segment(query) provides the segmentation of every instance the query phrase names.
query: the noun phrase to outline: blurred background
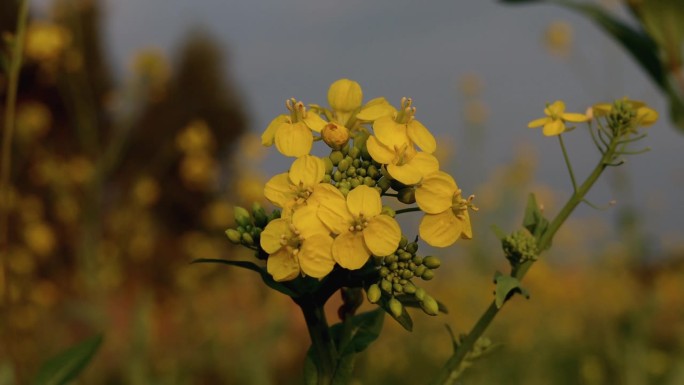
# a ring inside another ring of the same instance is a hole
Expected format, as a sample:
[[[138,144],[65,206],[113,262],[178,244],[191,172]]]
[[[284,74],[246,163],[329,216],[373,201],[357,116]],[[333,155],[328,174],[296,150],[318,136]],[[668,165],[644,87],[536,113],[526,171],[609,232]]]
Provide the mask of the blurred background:
[[[42,361],[71,344],[98,332],[105,332],[104,345],[78,384],[298,384],[308,340],[303,319],[289,299],[266,288],[256,275],[222,266],[188,264],[194,258],[252,259],[252,255],[232,246],[222,232],[233,224],[232,205],[267,204],[261,193],[269,176],[284,171],[281,155],[261,147],[259,136],[273,117],[284,112],[284,100],[293,96],[307,103],[325,104],[328,85],[342,76],[361,82],[366,100],[383,95],[396,105],[402,96],[413,97],[419,119],[439,138],[441,167],[453,174],[465,193],[476,193],[475,239],[441,250],[420,249],[441,257],[444,265],[426,288],[449,307],[450,314],[436,318],[417,315],[413,334],[387,320],[385,332],[358,361],[358,383],[425,383],[451,352],[446,323],[457,333],[467,331],[491,300],[493,271],[508,268],[490,227],[493,223],[508,231],[517,228],[529,192],[533,190],[551,217],[561,206],[572,188],[556,141],[525,125],[542,114],[545,104],[562,98],[571,112],[584,112],[589,105],[626,96],[647,102],[662,114],[643,143],[653,149],[608,172],[589,198],[599,206],[615,205],[601,212],[584,205],[558,234],[553,248],[532,270],[525,282],[532,299],[515,298],[490,328],[489,337],[500,346],[463,379],[468,384],[684,384],[684,217],[682,148],[684,134],[669,122],[664,98],[626,54],[590,22],[567,10],[550,6],[508,6],[492,1],[434,1],[429,6],[415,1],[213,1],[148,0],[144,1],[43,0],[32,2],[19,90],[10,195],[1,203],[10,208],[6,296],[1,322],[0,384],[26,384]],[[584,128],[577,128],[566,140],[577,173],[583,175],[599,159]],[[13,0],[0,2],[0,33],[14,32],[18,8]],[[601,5],[627,19],[628,15],[620,1],[600,1]],[[7,77],[0,74],[0,99],[5,105]],[[339,301],[331,301],[329,320],[334,320]]]

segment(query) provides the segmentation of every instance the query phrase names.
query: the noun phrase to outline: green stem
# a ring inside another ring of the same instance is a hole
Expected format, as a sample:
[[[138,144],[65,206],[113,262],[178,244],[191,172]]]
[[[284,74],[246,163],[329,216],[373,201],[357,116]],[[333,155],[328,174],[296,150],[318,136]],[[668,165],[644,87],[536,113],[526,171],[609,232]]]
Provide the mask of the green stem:
[[[573,192],[577,192],[577,185],[576,181],[570,160],[566,150],[562,136],[562,134],[561,133],[558,137],[560,145],[563,155],[570,177],[573,188]]]
[[[421,211],[419,207],[413,207],[404,209],[397,210],[396,209],[395,214],[399,214],[403,213],[412,212]]]
[[[9,204],[12,144],[15,125],[15,112],[20,70],[22,63],[27,17],[28,19],[29,1],[24,0],[20,2],[17,23],[17,30],[13,42],[13,48],[8,73],[8,82],[2,149],[2,165],[0,173],[0,199],[4,202],[0,204],[0,304],[5,304],[7,294],[8,280],[6,276],[6,263],[9,247]]]
[[[617,144],[617,140],[613,139],[597,165],[591,173],[573,194],[553,220],[538,242],[538,247],[540,251],[548,249],[555,234],[578,205],[583,201],[585,196],[598,179],[602,173],[614,159]],[[472,350],[475,343],[481,336],[499,312],[500,308],[493,301],[481,316],[473,328],[461,342],[457,350],[449,359],[438,373],[437,377],[430,383],[434,385],[444,385],[453,384],[456,380],[456,374],[468,352]],[[511,274],[521,281],[534,261],[526,261],[513,270]]]
[[[312,343],[314,356],[317,360],[316,364],[318,376],[317,375],[317,385],[328,385],[332,383],[336,365],[337,352],[328,326],[323,307],[314,301],[299,300],[298,303],[302,310],[307,326]]]

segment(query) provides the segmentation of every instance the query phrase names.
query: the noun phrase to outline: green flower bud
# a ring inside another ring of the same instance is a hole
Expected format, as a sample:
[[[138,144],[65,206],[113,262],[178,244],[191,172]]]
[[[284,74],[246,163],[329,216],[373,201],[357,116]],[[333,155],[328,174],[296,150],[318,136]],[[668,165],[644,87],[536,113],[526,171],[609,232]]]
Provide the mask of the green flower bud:
[[[339,171],[335,171],[332,175],[332,179],[336,182],[340,182],[342,180],[343,176],[343,174],[338,170]]]
[[[415,275],[421,277],[427,271],[429,271],[426,266],[422,265],[419,265],[414,272]]]
[[[383,194],[384,193],[390,188],[391,181],[388,178],[382,177],[376,183],[377,186],[381,188]]]
[[[351,182],[351,187],[354,188],[358,187],[360,184],[358,180],[357,179],[353,179]]]
[[[342,160],[341,160],[337,166],[339,171],[342,172],[346,172],[349,167],[350,167],[351,163],[346,158]]]
[[[274,209],[269,217],[269,222],[274,219],[277,219],[281,217],[281,211],[278,209]]]
[[[234,214],[235,220],[238,225],[244,226],[251,225],[252,221],[251,222],[251,217],[249,213],[245,208],[237,206],[235,206],[234,209]]]
[[[439,307],[437,301],[432,297],[426,294],[420,303],[422,308],[426,314],[435,316],[438,315],[439,311]]]
[[[423,263],[427,268],[432,269],[436,269],[440,267],[441,266],[441,262],[437,257],[433,256],[428,256],[424,258]]]
[[[417,289],[415,285],[414,285],[410,282],[406,282],[403,287],[403,292],[409,294],[415,294]]]
[[[356,168],[353,166],[349,166],[346,172],[347,176],[351,176],[350,177],[356,176]]]
[[[396,214],[395,210],[388,206],[383,206],[381,212],[381,214],[384,214],[394,218]]]
[[[411,204],[416,202],[415,197],[415,189],[411,187],[407,187],[398,191],[398,194],[397,199],[401,202],[405,204]]]
[[[348,154],[349,150],[349,145],[346,145],[344,146],[340,149],[342,153],[342,154],[346,156]]]
[[[333,168],[333,163],[329,157],[322,158],[323,161],[325,166],[325,172],[326,174],[330,174],[332,172]]]
[[[352,162],[352,165],[356,168],[358,169],[361,165],[361,160],[357,158],[354,158]]]
[[[388,265],[398,261],[398,256],[395,254],[391,254],[389,255],[384,257],[384,260],[385,264],[389,264]]]
[[[368,288],[367,295],[368,301],[371,303],[377,303],[381,296],[381,290],[377,284],[373,284]]]
[[[354,146],[352,147],[351,147],[348,153],[350,157],[351,156],[354,159],[358,158],[361,155],[361,151],[358,147]]]
[[[421,276],[422,279],[428,281],[426,280],[430,280],[434,278],[434,273],[432,270],[428,270],[426,269]]]
[[[379,273],[380,277],[385,277],[389,274],[389,270],[388,268],[383,266],[383,267],[380,268]]]
[[[254,203],[253,206],[252,210],[254,218],[255,224],[257,227],[261,228],[265,227],[268,223],[268,217],[264,209],[258,203]]]
[[[392,287],[395,293],[402,293],[403,291],[403,286],[399,283],[394,283]]]
[[[340,151],[332,151],[330,155],[329,154],[329,158],[331,161],[332,165],[337,166],[342,159],[344,159],[344,154]]]
[[[238,231],[234,229],[226,229],[225,233],[230,241],[235,244],[240,244],[241,242],[241,233]]]
[[[241,234],[245,232],[246,231],[245,227],[241,226],[238,226],[236,230]]]
[[[392,271],[396,271],[398,268],[398,263],[396,262],[394,262],[389,265],[389,270]]]
[[[403,306],[400,301],[399,301],[395,298],[393,297],[389,300],[388,305],[391,312],[394,317],[400,317],[403,312]]]
[[[392,293],[392,283],[386,279],[382,279],[380,283],[380,286],[383,291],[390,294]]]
[[[326,183],[330,183],[331,181],[331,175],[329,174],[324,174],[322,181],[322,182]]]
[[[338,189],[343,195],[344,196],[346,197],[350,190],[349,188],[345,187],[339,187]]]
[[[376,179],[379,175],[380,174],[378,170],[375,166],[371,165],[369,166],[367,166],[367,176],[372,177],[370,178]]]
[[[417,252],[418,248],[418,244],[415,242],[410,242],[412,243],[408,243],[406,247],[407,252],[413,255]]]
[[[374,187],[376,184],[375,180],[370,177],[366,176],[363,180],[363,184],[370,187]]]
[[[420,265],[423,263],[423,257],[419,256],[420,255],[416,255],[412,258],[412,262],[416,264],[415,265],[419,266]]]
[[[356,174],[361,177],[366,177],[367,173],[366,169],[363,168],[362,169],[360,165],[358,166],[354,166],[358,169],[356,169]]]
[[[408,239],[402,233],[399,245],[400,248],[405,248],[408,242]]]
[[[242,242],[243,243],[250,246],[254,245],[254,241],[252,237],[249,232],[245,232],[241,234]]]
[[[401,277],[405,279],[409,279],[413,277],[414,274],[413,273],[411,270],[403,270],[401,274]]]
[[[415,292],[414,295],[419,301],[422,301],[425,297],[427,295],[424,289],[419,287],[417,287]]]
[[[406,261],[411,259],[412,257],[412,256],[409,252],[400,249],[400,250],[397,251],[397,255],[398,255],[400,261]]]

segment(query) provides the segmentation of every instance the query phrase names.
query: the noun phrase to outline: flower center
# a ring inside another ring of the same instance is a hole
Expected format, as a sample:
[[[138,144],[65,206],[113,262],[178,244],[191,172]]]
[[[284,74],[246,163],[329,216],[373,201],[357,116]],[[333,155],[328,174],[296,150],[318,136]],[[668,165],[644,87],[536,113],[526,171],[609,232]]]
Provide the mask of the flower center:
[[[291,233],[284,233],[280,235],[280,242],[281,246],[287,250],[289,255],[293,257],[297,256],[302,243],[304,239],[299,231],[291,223],[290,228]]]
[[[457,189],[454,193],[452,200],[452,210],[455,216],[460,219],[464,219],[466,210],[469,208],[474,211],[480,210],[472,203],[475,197],[474,195],[470,195],[466,200],[462,196],[462,189]]]
[[[304,204],[311,195],[313,191],[313,187],[305,187],[301,181],[298,185],[290,185],[291,190],[295,193],[295,203],[298,205]]]
[[[408,143],[405,143],[400,146],[395,145],[394,149],[395,155],[392,163],[398,166],[402,166],[409,162],[414,157],[416,152],[410,147]]]
[[[354,218],[354,220],[350,226],[349,229],[350,232],[354,232],[361,231],[367,227],[368,225],[368,220],[365,218],[363,213],[360,213],[358,217]]]

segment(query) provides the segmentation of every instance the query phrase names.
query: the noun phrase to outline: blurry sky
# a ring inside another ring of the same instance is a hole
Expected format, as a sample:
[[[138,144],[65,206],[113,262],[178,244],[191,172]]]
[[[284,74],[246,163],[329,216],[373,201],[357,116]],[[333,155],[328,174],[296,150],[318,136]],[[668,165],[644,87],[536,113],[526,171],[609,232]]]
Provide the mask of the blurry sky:
[[[284,100],[293,96],[306,102],[326,104],[327,85],[338,78],[347,77],[361,82],[366,99],[384,95],[395,105],[403,95],[412,97],[418,109],[418,118],[439,137],[450,136],[457,152],[455,160],[443,167],[453,174],[466,192],[483,183],[496,166],[510,161],[520,144],[535,149],[540,162],[537,178],[555,189],[569,191],[570,186],[556,138],[543,137],[539,131],[526,128],[528,121],[541,116],[545,103],[563,98],[570,111],[583,112],[589,104],[625,96],[650,102],[663,116],[645,141],[654,151],[631,159],[623,168],[633,191],[629,195],[611,190],[605,180],[590,198],[599,205],[616,198],[619,204],[635,204],[644,216],[645,229],[652,235],[665,238],[659,245],[665,248],[684,231],[684,170],[679,153],[684,147],[684,136],[669,127],[664,100],[633,63],[614,43],[588,22],[572,12],[550,5],[507,6],[494,1],[476,0],[415,1],[405,0],[239,0],[106,0],[107,34],[115,67],[123,77],[132,54],[138,49],[157,47],[171,53],[188,30],[198,27],[208,31],[223,44],[230,58],[227,72],[240,88],[253,130],[260,133],[274,116],[284,112]],[[484,144],[477,148],[465,138],[462,110],[464,99],[459,90],[459,78],[474,73],[483,79],[481,98],[489,109],[489,120],[481,133]],[[551,21],[565,20],[573,27],[574,41],[571,54],[565,59],[549,54],[543,43],[544,32]],[[581,175],[598,159],[585,131],[566,136],[577,173]],[[276,154],[267,165],[270,174],[283,171]],[[577,215],[597,215],[586,206]]]

